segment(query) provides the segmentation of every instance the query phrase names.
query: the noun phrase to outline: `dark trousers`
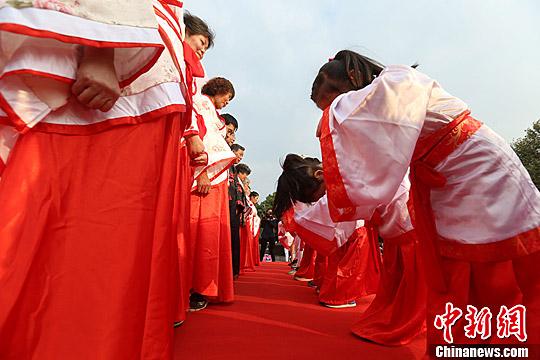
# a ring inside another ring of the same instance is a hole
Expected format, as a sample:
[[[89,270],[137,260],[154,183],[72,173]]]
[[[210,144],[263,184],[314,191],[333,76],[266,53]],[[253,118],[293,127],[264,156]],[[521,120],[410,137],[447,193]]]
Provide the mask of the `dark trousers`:
[[[273,262],[275,262],[275,253],[274,255],[275,244],[276,238],[266,238],[262,237],[260,241],[261,246],[260,251],[260,261],[262,261],[264,257],[265,251],[266,253],[267,243],[269,247],[269,251]]]
[[[239,235],[240,227],[240,216],[231,216],[231,243],[232,259],[233,275],[238,275],[240,268],[240,233]]]

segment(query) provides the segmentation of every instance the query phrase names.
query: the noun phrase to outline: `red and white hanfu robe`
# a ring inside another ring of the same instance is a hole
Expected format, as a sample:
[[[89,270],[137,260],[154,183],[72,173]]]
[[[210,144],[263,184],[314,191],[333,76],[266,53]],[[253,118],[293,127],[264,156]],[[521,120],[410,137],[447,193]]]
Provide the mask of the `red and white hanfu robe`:
[[[52,359],[173,358],[173,323],[176,303],[178,269],[175,210],[178,163],[178,145],[185,122],[186,98],[182,41],[176,34],[180,32],[181,9],[155,3],[170,21],[157,16],[150,1],[2,1],[0,11],[0,44],[2,51],[0,90],[1,165],[0,196],[0,338],[0,358],[19,359]],[[70,88],[76,76],[82,46],[115,48],[115,65],[122,94],[111,111],[89,110],[71,97]],[[160,35],[170,34],[170,42]],[[22,8],[8,7],[9,2]]]
[[[426,331],[426,304],[427,288],[420,262],[420,256],[416,234],[413,228],[408,205],[410,185],[406,177],[389,205],[378,207],[375,214],[379,221],[370,221],[369,226],[375,227],[376,231],[383,239],[383,263],[381,269],[381,276],[375,297],[369,306],[355,323],[351,327],[351,331],[357,335],[383,345],[394,346],[407,344],[418,335]]]
[[[188,283],[190,289],[208,297],[217,302],[230,302],[234,300],[233,276],[232,271],[232,256],[230,244],[230,227],[228,193],[228,168],[235,161],[236,157],[224,140],[226,128],[223,119],[219,116],[213,103],[205,94],[195,98],[194,105],[195,115],[198,119],[198,130],[208,155],[208,163],[204,166],[199,166],[194,169],[194,178],[191,191],[190,228],[190,235],[188,249],[189,258],[188,265],[192,276]],[[203,196],[197,192],[196,180],[204,171],[207,175],[211,182],[211,192],[207,195]]]
[[[497,316],[504,305],[509,309],[518,305],[526,306],[528,342],[540,343],[540,278],[531,275],[540,259],[540,195],[518,158],[505,141],[485,125],[471,117],[466,104],[444,91],[436,81],[407,66],[388,66],[369,86],[338,96],[324,113],[321,123],[321,142],[326,186],[332,217],[335,221],[357,218],[370,219],[379,204],[389,204],[410,166],[415,218],[414,225],[417,233],[428,285],[428,344],[442,344],[444,331],[435,327],[436,315],[445,315],[448,302],[466,313],[468,304],[480,310],[485,307],[493,314],[491,329],[497,329]],[[456,322],[452,329],[454,343],[519,342],[515,336],[505,339],[494,335],[484,341],[478,336],[470,338],[465,335],[466,320]]]
[[[328,256],[328,267],[319,294],[319,300],[324,303],[335,304],[344,304],[352,302],[358,297],[374,293],[379,280],[380,255],[376,247],[373,252],[371,243],[375,242],[364,228],[364,221],[350,221],[338,223],[334,223],[330,217],[328,206],[327,197],[325,195],[310,207],[295,212],[293,218],[293,228],[300,237],[321,256]]]
[[[251,201],[249,197],[246,197],[247,203],[250,209],[245,216],[246,226],[240,228],[241,245],[244,244],[243,250],[243,254],[241,254],[241,262],[240,266],[243,271],[254,271],[256,263],[254,258],[259,258],[259,256],[254,256],[255,253],[254,248],[256,247],[257,253],[259,249],[258,246],[258,239],[254,238],[254,221],[257,210],[255,206]],[[255,243],[255,239],[257,242]]]

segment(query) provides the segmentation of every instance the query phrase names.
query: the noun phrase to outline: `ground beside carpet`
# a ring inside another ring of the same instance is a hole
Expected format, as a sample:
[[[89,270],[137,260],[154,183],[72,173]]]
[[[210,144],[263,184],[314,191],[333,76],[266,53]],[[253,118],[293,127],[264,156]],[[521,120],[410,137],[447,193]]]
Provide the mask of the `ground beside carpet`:
[[[175,360],[184,359],[312,359],[363,359],[421,359],[425,348],[425,336],[420,336],[407,346],[397,347],[384,347],[358,338],[349,331],[349,327],[367,307],[374,295],[358,299],[356,308],[336,309],[325,308],[319,305],[315,292],[304,282],[295,281],[287,272],[290,268],[283,261],[274,263],[262,263],[255,272],[248,272],[235,281],[235,303],[227,305],[210,305],[203,311],[188,313],[185,323],[175,330]]]

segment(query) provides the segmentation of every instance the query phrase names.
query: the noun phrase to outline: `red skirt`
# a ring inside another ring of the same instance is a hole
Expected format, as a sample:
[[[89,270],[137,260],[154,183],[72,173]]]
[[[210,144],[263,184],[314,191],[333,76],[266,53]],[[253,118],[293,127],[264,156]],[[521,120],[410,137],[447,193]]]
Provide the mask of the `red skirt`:
[[[234,302],[234,294],[232,264],[232,255],[230,243],[230,229],[228,191],[228,183],[225,181],[213,187],[207,196],[201,196],[192,191],[191,201],[190,243],[195,244],[193,248],[193,276],[192,289],[196,292],[211,298],[213,302]]]
[[[485,262],[474,262],[451,259],[443,257],[441,265],[448,287],[448,293],[444,294],[428,290],[427,314],[428,334],[428,344],[446,344],[443,335],[443,331],[438,329],[434,326],[435,316],[445,314],[446,303],[452,303],[453,307],[461,309],[463,316],[452,326],[451,330],[454,344],[540,344],[540,279],[538,272],[540,261],[540,250],[531,254],[508,260]],[[506,338],[497,337],[497,318],[504,304],[508,310],[517,305],[523,305],[526,310],[526,325],[527,341],[523,343],[514,334]],[[484,307],[489,308],[492,315],[491,322],[491,336],[483,341],[479,335],[472,339],[466,336],[464,327],[469,324],[465,317],[467,313],[467,305],[472,305],[479,311]],[[535,350],[536,356],[540,356],[538,346]],[[537,358],[530,354],[529,358]]]
[[[370,251],[370,247],[366,232],[364,230],[360,236],[349,241],[333,253],[328,258],[328,267],[321,285],[319,295],[319,301],[325,303],[337,305],[350,303],[360,297],[375,293],[380,275],[375,272],[375,268]]]
[[[302,259],[299,268],[294,276],[298,278],[313,280],[315,271],[315,264],[317,252],[310,247],[306,244],[304,244],[304,250]]]
[[[188,307],[189,299],[189,292],[192,286],[193,262],[188,255],[188,251],[190,244],[189,240],[190,214],[190,193],[192,181],[192,169],[189,164],[190,160],[186,146],[181,146],[180,151],[178,170],[179,186],[175,197],[177,201],[175,208],[176,213],[174,217],[178,219],[177,234],[178,255],[179,263],[179,283],[177,313],[174,321],[184,321],[186,316],[185,311]]]
[[[254,242],[253,236],[249,226],[245,226],[240,228],[240,234],[241,244],[245,244],[244,248],[241,248],[242,253],[241,254],[241,261],[240,266],[241,270],[248,271],[255,271],[255,263],[253,257],[254,254],[253,250]]]
[[[75,136],[32,131],[19,137],[0,182],[0,290],[0,359],[134,359],[173,358],[173,326],[178,274],[178,262],[174,211],[181,115],[177,112],[142,124],[114,127],[93,135]]]
[[[361,337],[383,345],[392,346],[408,344],[412,339],[426,330],[426,299],[427,289],[419,261],[419,256],[415,233],[411,231],[399,237],[389,239],[385,239],[384,245],[382,273],[375,297],[370,305],[357,321],[351,327],[351,331]]]
[[[319,287],[320,287],[323,281],[323,278],[327,271],[328,262],[328,258],[319,253],[317,253],[315,260],[315,264],[313,280],[312,282]]]

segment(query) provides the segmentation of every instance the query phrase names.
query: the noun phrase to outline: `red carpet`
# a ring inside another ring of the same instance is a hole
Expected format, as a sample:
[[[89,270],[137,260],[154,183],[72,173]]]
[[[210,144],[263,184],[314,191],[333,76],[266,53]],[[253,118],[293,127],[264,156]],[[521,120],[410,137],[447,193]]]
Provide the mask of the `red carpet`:
[[[235,282],[235,303],[227,305],[210,305],[203,311],[188,313],[185,323],[175,330],[175,359],[327,359],[363,359],[421,359],[425,350],[425,336],[421,336],[408,345],[401,347],[385,347],[360,339],[348,331],[349,327],[369,304],[374,295],[358,299],[356,308],[332,309],[319,305],[314,289],[309,287],[306,283],[295,281],[292,276],[286,273],[291,269],[283,262],[262,263],[256,272],[246,273]]]

